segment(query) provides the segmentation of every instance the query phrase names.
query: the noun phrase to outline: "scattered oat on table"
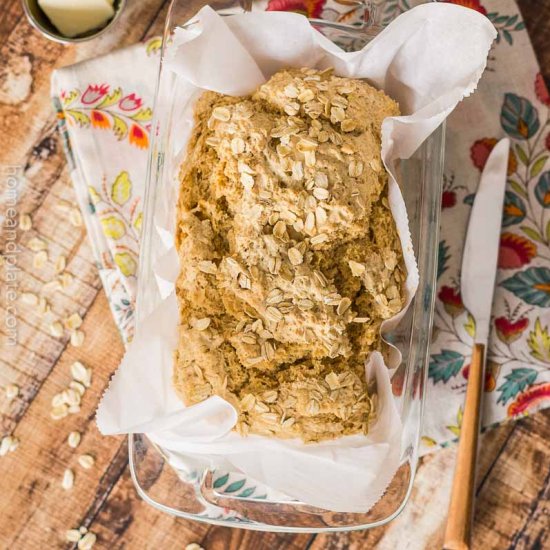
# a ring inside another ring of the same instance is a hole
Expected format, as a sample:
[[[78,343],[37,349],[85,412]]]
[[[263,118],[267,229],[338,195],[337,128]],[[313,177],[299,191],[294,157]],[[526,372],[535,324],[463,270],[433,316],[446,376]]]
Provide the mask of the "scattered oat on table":
[[[66,531],[65,536],[65,540],[69,542],[78,542],[82,536],[79,530],[77,529],[71,529]]]
[[[94,545],[97,539],[97,537],[94,533],[90,532],[86,532],[83,536],[78,542],[76,547],[80,550],[91,550],[91,549]]]
[[[3,437],[0,443],[0,456],[4,456],[10,452],[14,452],[19,445],[19,439],[12,435],[7,436]]]
[[[81,326],[83,321],[81,317],[78,313],[75,312],[68,317],[64,321],[65,328],[70,331],[76,330],[77,329]]]
[[[42,251],[47,249],[47,242],[42,239],[38,237],[33,237],[28,241],[27,246],[30,250],[35,252]]]
[[[5,386],[5,392],[6,398],[9,402],[10,401],[14,399],[18,396],[20,392],[20,387],[16,384],[9,384]]]
[[[75,361],[70,368],[72,376],[74,380],[83,384],[84,386],[89,387],[91,383],[92,372],[90,368],[86,368],[80,361]]]
[[[63,489],[68,490],[72,489],[72,488],[74,484],[74,478],[75,476],[73,470],[72,470],[68,468],[64,470],[64,474],[62,480],[62,485]]]
[[[77,330],[73,330],[70,335],[70,343],[75,347],[79,347],[83,345],[85,338],[85,334],[83,331]]]
[[[22,231],[29,231],[32,227],[32,220],[30,215],[22,213],[19,217],[19,229]]]
[[[51,402],[52,406],[50,413],[52,419],[57,420],[64,418],[70,414],[77,414],[80,410],[80,404],[87,387],[91,385],[92,372],[90,368],[86,368],[80,361],[75,361],[70,367],[71,375],[73,379],[69,383],[68,387],[62,391],[54,395]]]
[[[33,259],[33,267],[36,269],[40,269],[44,267],[48,260],[48,254],[46,250],[39,250],[34,254]]]
[[[73,432],[70,432],[67,440],[68,444],[71,448],[76,448],[79,444],[81,439],[81,435],[80,432],[76,431],[71,431]]]
[[[49,325],[49,329],[52,336],[59,338],[63,336],[64,332],[62,323],[59,321],[54,321]]]
[[[95,463],[95,459],[89,454],[85,454],[80,456],[79,455],[78,462],[83,468],[87,469],[91,469]]]

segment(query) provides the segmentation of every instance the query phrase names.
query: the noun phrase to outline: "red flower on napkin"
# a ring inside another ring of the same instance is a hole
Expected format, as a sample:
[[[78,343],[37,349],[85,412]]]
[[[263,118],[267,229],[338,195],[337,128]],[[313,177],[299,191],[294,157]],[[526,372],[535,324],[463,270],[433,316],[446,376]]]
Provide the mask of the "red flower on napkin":
[[[442,286],[442,287],[438,295],[439,300],[443,303],[446,312],[453,317],[457,316],[465,310],[464,305],[461,297],[460,290],[449,286]]]
[[[544,79],[540,71],[535,78],[535,90],[537,98],[544,104],[550,107],[550,93],[547,87]]]
[[[110,127],[110,122],[108,118],[105,114],[98,110],[92,110],[90,116],[92,126],[96,128],[105,129]]]
[[[481,4],[479,0],[445,0],[449,3],[462,6],[473,9],[484,15],[487,15],[487,11],[485,7]]]
[[[266,11],[287,11],[299,13],[311,18],[320,18],[324,6],[327,0],[269,0]]]
[[[107,94],[109,89],[109,85],[105,84],[99,85],[89,85],[81,97],[81,103],[86,104],[86,105],[95,103]]]
[[[474,143],[470,149],[470,153],[473,164],[482,172],[490,153],[498,141],[496,138],[482,138]],[[510,149],[507,172],[508,176],[517,171],[517,159],[512,149]]]
[[[144,149],[148,147],[148,136],[146,132],[142,128],[136,124],[132,124],[129,131],[128,138],[130,143],[140,148]]]
[[[501,235],[498,263],[498,267],[504,269],[517,269],[529,263],[537,254],[537,247],[533,242],[521,236],[506,232]]]
[[[527,328],[529,324],[529,319],[525,317],[522,317],[515,321],[503,316],[495,319],[494,321],[496,332],[500,340],[507,344],[509,344],[520,338],[522,334]]]
[[[119,108],[124,111],[130,111],[135,110],[139,108],[144,104],[141,98],[137,97],[135,93],[132,93],[122,98],[119,102]]]
[[[453,207],[456,203],[456,194],[454,191],[450,190],[445,190],[442,194],[442,208],[448,208]]]
[[[507,412],[509,417],[518,416],[518,415],[527,413],[538,404],[546,400],[550,400],[550,383],[542,383],[540,384],[534,385],[519,395],[509,406]]]

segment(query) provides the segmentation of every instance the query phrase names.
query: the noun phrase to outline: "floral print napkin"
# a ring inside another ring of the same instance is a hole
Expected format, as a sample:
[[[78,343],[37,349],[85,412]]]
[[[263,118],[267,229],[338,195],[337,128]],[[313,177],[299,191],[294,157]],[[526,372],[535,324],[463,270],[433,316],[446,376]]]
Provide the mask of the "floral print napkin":
[[[475,324],[462,302],[459,283],[461,258],[470,209],[481,172],[492,148],[504,135],[512,139],[499,261],[485,389],[484,427],[550,405],[550,95],[541,75],[515,0],[451,0],[486,15],[498,30],[498,39],[491,52],[486,71],[474,96],[462,102],[448,120],[437,294],[423,435],[423,452],[448,444],[459,435]],[[156,75],[158,70],[160,38],[154,38],[145,43],[54,72],[52,93],[71,174],[93,247],[99,271],[116,323],[126,344],[133,336],[135,295],[142,207]],[[352,23],[364,16],[364,8],[343,0],[264,0],[255,4],[256,9],[296,11],[310,16]],[[386,24],[417,1],[388,0],[379,4],[379,18]]]
[[[505,201],[485,386],[483,426],[487,426],[550,405],[550,160],[550,97],[541,74],[518,8],[513,0],[488,1],[457,0],[453,3],[466,5],[486,15],[497,28],[498,38],[490,54],[487,68],[474,95],[462,103],[448,119],[438,278],[438,293],[436,301],[423,438],[424,449],[452,440],[460,434],[463,398],[466,387],[474,329],[474,321],[465,310],[459,291],[460,266],[469,213],[481,172],[491,150],[500,138],[507,136],[512,142],[508,168],[508,182]]]
[[[161,39],[156,37],[143,44],[139,44],[108,55],[55,71],[52,77],[52,92],[54,106],[57,112],[58,124],[78,201],[81,208],[99,272],[115,321],[125,344],[131,340],[133,332],[140,231],[154,97]]]

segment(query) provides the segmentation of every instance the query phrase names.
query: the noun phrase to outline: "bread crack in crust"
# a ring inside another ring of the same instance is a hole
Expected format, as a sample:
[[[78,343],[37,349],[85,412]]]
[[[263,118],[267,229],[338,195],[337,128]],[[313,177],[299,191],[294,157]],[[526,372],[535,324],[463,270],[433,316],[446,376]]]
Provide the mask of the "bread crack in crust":
[[[400,243],[387,198],[388,177],[381,160],[381,124],[385,117],[399,115],[398,103],[363,81],[334,76],[331,70],[281,70],[249,97],[230,97],[207,91],[199,98],[195,111],[195,124],[185,160],[181,167],[176,242],[181,268],[177,289],[181,318],[178,348],[175,353],[174,384],[179,394],[188,406],[217,394],[233,404],[240,413],[236,431],[314,442],[367,431],[375,400],[368,392],[363,365],[370,351],[382,349],[380,324],[403,308],[403,284],[406,277]]]

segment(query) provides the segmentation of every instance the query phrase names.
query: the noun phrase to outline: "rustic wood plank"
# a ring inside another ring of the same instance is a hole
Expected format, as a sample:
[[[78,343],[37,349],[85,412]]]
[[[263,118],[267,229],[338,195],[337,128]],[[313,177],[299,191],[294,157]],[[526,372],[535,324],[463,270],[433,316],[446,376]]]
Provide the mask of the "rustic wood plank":
[[[8,35],[12,28],[15,26],[17,22],[23,15],[20,5],[20,2],[17,0],[4,0],[2,7],[2,11],[0,19],[0,36],[4,36]]]
[[[543,486],[536,498],[531,505],[530,512],[524,524],[516,533],[513,539],[510,543],[509,548],[521,550],[534,549],[542,549],[550,547],[550,531],[548,527],[549,520],[548,515],[548,511],[550,507],[550,470],[548,467],[548,453],[541,456],[539,453],[537,462],[542,468],[546,467],[547,475]]]
[[[549,535],[543,531],[549,526],[540,524],[540,513],[544,508],[543,494],[549,495],[550,471],[548,462],[550,434],[550,412],[545,411],[516,423],[516,427],[505,449],[501,454],[479,493],[475,519],[474,538],[489,548],[514,548],[519,540],[536,540]]]
[[[120,448],[126,444],[123,437],[101,438],[93,420],[98,400],[104,390],[113,369],[122,356],[123,348],[112,320],[105,295],[101,292],[93,303],[82,327],[88,336],[82,348],[67,348],[63,353],[15,428],[14,435],[21,440],[18,449],[2,458],[2,469],[10,474],[0,476],[0,515],[2,522],[0,533],[0,548],[17,548],[59,547],[66,529],[81,521],[89,507],[99,498],[99,502],[118,478],[125,464],[125,454],[120,462]],[[69,365],[77,359],[93,367],[92,384],[84,396],[80,413],[57,421],[50,419],[51,400],[54,394],[65,388],[70,380]],[[70,491],[64,491],[59,485],[66,467],[74,468],[76,486]],[[91,453],[97,461],[92,469],[84,470],[77,464],[77,456],[83,453]],[[74,429],[82,432],[82,440],[78,448],[73,450],[66,443],[67,434]]]

